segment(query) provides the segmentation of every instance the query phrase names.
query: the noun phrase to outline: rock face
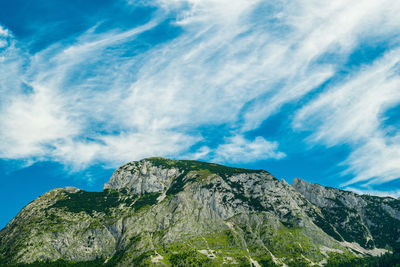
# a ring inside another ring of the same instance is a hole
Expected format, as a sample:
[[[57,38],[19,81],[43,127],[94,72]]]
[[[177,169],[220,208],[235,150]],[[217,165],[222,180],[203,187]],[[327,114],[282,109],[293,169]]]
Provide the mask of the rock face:
[[[400,201],[390,197],[380,197],[365,195],[358,195],[352,192],[349,192],[310,183],[300,179],[294,179],[293,183],[293,187],[299,192],[309,201],[313,204],[319,207],[327,222],[334,226],[336,234],[331,235],[340,241],[353,242],[358,243],[362,248],[370,249],[377,247],[383,248],[390,247],[395,250],[400,250]]]
[[[399,221],[400,201],[389,198],[368,197],[295,180],[293,187],[284,181],[280,182],[265,170],[248,170],[195,161],[177,161],[160,158],[151,158],[125,164],[116,170],[102,192],[88,192],[74,188],[55,189],[43,195],[25,207],[0,233],[0,265],[9,265],[23,263],[66,261],[70,263],[83,261],[94,266],[137,266],[148,265],[171,266],[212,266],[231,265],[252,266],[292,266],[323,265],[331,258],[347,259],[397,248],[400,240],[398,231]],[[390,238],[383,230],[397,222]],[[389,215],[384,221],[374,217],[379,211]],[[346,208],[346,217],[333,210]]]
[[[126,164],[119,168],[115,171],[107,184],[105,184],[104,189],[113,189],[118,190],[125,189],[134,194],[142,195],[148,193],[154,193],[156,192],[161,193],[170,187],[172,181],[176,179],[183,171],[177,168],[172,165],[171,168],[161,168],[158,166],[152,164],[155,160],[146,160],[138,162],[134,162]]]

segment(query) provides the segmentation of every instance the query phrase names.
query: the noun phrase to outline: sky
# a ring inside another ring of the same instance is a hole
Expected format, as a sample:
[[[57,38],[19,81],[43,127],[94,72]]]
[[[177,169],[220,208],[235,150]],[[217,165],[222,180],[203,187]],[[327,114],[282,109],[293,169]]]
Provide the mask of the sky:
[[[153,156],[214,162],[232,166],[267,170],[279,179],[284,179],[290,183],[296,177],[324,185],[365,194],[400,197],[400,15],[400,2],[393,0],[326,1],[308,0],[136,0],[12,0],[0,0],[0,212],[0,228],[5,226],[25,205],[47,191],[57,187],[74,186],[91,191],[100,191],[115,168],[127,162]]]

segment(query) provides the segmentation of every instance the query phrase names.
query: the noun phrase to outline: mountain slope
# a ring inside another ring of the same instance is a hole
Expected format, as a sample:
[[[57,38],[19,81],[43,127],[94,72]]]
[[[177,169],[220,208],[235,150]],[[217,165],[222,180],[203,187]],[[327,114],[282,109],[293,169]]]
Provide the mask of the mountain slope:
[[[326,221],[330,223],[335,229],[337,234],[333,235],[337,240],[358,243],[362,248],[370,249],[375,247],[388,248],[393,250],[400,251],[400,201],[390,197],[380,197],[365,195],[358,195],[354,193],[310,183],[299,179],[294,179],[293,183],[293,187],[304,196],[313,204],[319,207]]]
[[[366,254],[385,252],[376,248],[395,247],[396,241],[377,242],[378,238],[366,246],[363,239],[347,240],[357,242],[361,240],[359,248],[342,240],[343,232],[322,206],[300,186],[292,187],[284,181],[279,181],[266,171],[232,168],[220,165],[195,161],[176,161],[160,158],[150,158],[126,164],[116,170],[102,192],[87,192],[74,188],[55,189],[45,194],[26,206],[0,233],[0,254],[5,265],[61,260],[76,261],[93,261],[114,266],[150,265],[171,266],[201,265],[206,266],[236,265],[249,266],[292,266],[323,265],[330,258],[352,258]],[[396,200],[393,210],[399,212]]]

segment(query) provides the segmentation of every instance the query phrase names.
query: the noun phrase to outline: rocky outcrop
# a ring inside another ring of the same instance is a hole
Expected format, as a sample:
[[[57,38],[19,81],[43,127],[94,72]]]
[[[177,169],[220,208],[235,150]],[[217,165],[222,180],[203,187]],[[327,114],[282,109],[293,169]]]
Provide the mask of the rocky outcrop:
[[[151,160],[143,160],[145,161],[131,162],[122,166],[115,171],[107,184],[105,184],[104,189],[114,189],[118,190],[122,189],[126,189],[132,193],[142,195],[148,193],[153,193],[166,191],[166,189],[170,186],[172,181],[182,174],[182,171],[172,166],[169,168],[164,168],[161,166],[153,165]]]
[[[396,250],[400,250],[400,200],[389,197],[380,197],[365,195],[359,195],[354,193],[310,183],[300,179],[294,179],[293,183],[293,187],[309,201],[313,204],[320,208],[326,222],[334,226],[337,235],[332,235],[339,241],[353,242],[358,243],[361,247],[369,249],[378,248],[389,248]]]
[[[350,258],[373,252],[376,247],[382,248],[393,243],[378,243],[370,226],[368,235],[374,238],[374,243],[357,251],[351,243],[343,234],[342,228],[338,227],[325,210],[334,208],[337,195],[341,192],[296,180],[293,187],[284,181],[280,181],[264,170],[252,170],[228,167],[216,164],[193,161],[178,161],[159,158],[150,158],[126,164],[116,170],[102,192],[88,192],[74,188],[55,189],[45,194],[25,207],[0,233],[0,263],[8,264],[63,260],[91,262],[96,265],[123,266],[150,265],[173,266],[190,264],[208,266],[219,266],[225,264],[257,265],[272,266],[324,264],[332,257]],[[356,205],[367,207],[370,200],[345,192],[344,205]],[[384,209],[395,218],[400,209],[387,204]],[[377,222],[364,220],[363,224]],[[352,224],[346,221],[344,225]]]

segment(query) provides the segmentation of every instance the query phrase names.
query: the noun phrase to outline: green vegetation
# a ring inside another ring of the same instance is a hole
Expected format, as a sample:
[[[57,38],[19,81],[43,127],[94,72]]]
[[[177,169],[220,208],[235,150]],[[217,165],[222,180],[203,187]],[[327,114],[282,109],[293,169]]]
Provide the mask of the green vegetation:
[[[64,199],[61,199],[47,209],[56,208],[65,208],[67,211],[75,213],[84,212],[93,215],[93,212],[101,212],[109,214],[111,209],[117,208],[121,205],[129,206],[133,208],[137,211],[144,207],[153,205],[157,203],[157,197],[161,194],[157,193],[150,193],[139,196],[134,194],[130,194],[123,191],[117,191],[107,189],[101,192],[87,192],[82,190],[74,193],[65,192],[66,196]],[[55,215],[51,214],[49,216],[52,221],[57,219]]]
[[[85,212],[91,214],[95,211],[100,212],[109,213],[111,208],[117,208],[119,205],[124,204],[128,206],[134,202],[137,197],[136,195],[127,194],[122,191],[109,190],[107,189],[101,192],[89,192],[81,190],[75,193],[65,192],[66,197],[58,201],[47,209],[56,208],[65,208],[67,211],[77,213],[81,212]]]
[[[331,225],[329,221],[328,221],[319,214],[313,209],[309,209],[305,211],[309,217],[312,218],[313,222],[319,227],[326,233],[335,239],[339,241],[343,241],[343,238],[336,232],[334,227]]]
[[[374,241],[376,246],[381,247],[386,247],[388,244],[391,248],[391,249],[397,252],[400,252],[400,243],[396,241],[399,239],[400,226],[400,222],[391,216],[383,207],[380,201],[375,200],[374,202],[370,201],[365,209],[365,213],[372,222],[380,222],[369,225],[370,233],[374,236]]]
[[[355,257],[351,254],[329,253],[330,257],[325,267],[348,267],[352,266],[363,267],[400,267],[400,254],[390,254],[388,253],[378,257]],[[29,264],[8,265],[2,264],[0,261],[1,266],[20,267],[93,267],[99,266],[110,267],[115,266],[121,258],[121,253],[117,254],[104,264],[105,259],[98,259],[91,261],[81,262],[67,261],[62,259],[52,262],[36,262]],[[213,260],[208,258],[204,255],[199,253],[195,250],[189,250],[169,255],[169,265],[174,266],[220,266]],[[145,253],[135,258],[132,261],[133,266],[146,266],[148,265],[147,261],[153,253]],[[257,258],[258,263],[264,267],[269,267],[276,266],[269,257],[263,257],[261,258]],[[290,262],[288,266],[298,267],[311,265],[304,259],[297,259]],[[251,266],[249,260],[244,256],[239,256],[236,258],[237,266]]]
[[[330,253],[329,255],[330,257],[325,267],[347,267],[351,266],[364,267],[400,267],[400,254],[390,254],[388,253],[381,256],[375,257],[365,257],[363,258],[346,255],[335,253]]]
[[[133,203],[132,207],[137,211],[147,206],[151,206],[157,203],[157,199],[160,195],[160,193],[149,193],[142,195],[138,200]]]
[[[356,242],[365,247],[366,248],[373,248],[366,246],[371,244],[369,242],[367,245],[367,236],[368,230],[362,223],[362,219],[356,210],[351,209],[343,205],[339,206],[326,208],[320,208],[326,220],[334,226],[339,234],[343,237],[343,239],[349,242]],[[349,223],[342,224],[347,221]]]
[[[72,266],[77,267],[89,267],[104,266],[111,267],[111,265],[105,265],[104,263],[104,259],[98,259],[91,261],[79,262],[63,260],[64,259],[59,259],[59,260],[51,262],[47,261],[36,261],[32,263],[28,264],[9,265],[5,265],[3,266],[18,267],[68,267]]]
[[[119,251],[112,256],[109,260],[102,258],[94,259],[96,260],[78,262],[74,261],[70,261],[62,259],[58,259],[57,261],[36,261],[32,263],[26,264],[1,264],[3,262],[0,262],[1,266],[8,267],[96,267],[100,266],[107,267],[113,267],[117,265],[121,260],[123,256],[123,252]],[[141,260],[139,256],[138,258],[134,259],[134,262],[138,263]],[[140,265],[134,265],[137,266],[142,266]]]
[[[302,255],[312,260],[317,261],[322,260],[322,256],[318,257],[319,255],[318,249],[314,246],[310,238],[305,234],[301,228],[293,228],[282,226],[276,230],[264,228],[260,235],[265,246],[269,248],[272,253],[276,256],[282,258],[293,259],[294,262],[302,262]]]
[[[188,266],[211,266],[212,264],[212,260],[206,257],[205,255],[201,254],[194,250],[190,250],[192,251],[186,251],[175,254],[172,254],[169,258],[170,263],[174,266],[183,266],[181,267]]]
[[[193,171],[202,171],[207,170],[220,176],[225,178],[236,174],[245,173],[263,173],[261,172],[268,173],[264,170],[257,170],[240,168],[228,167],[223,165],[198,161],[188,160],[173,160],[158,157],[148,158],[144,160],[149,161],[154,165],[166,168],[177,168],[184,171],[188,172]]]
[[[365,226],[361,217],[357,210],[348,207],[343,201],[338,198],[326,198],[330,201],[335,205],[328,207],[319,207],[322,213],[324,218],[320,218],[322,217],[317,214],[313,214],[316,216],[312,216],[314,223],[320,227],[325,232],[330,235],[337,240],[342,241],[343,239],[349,242],[356,242],[365,248],[370,249],[373,247],[373,243],[367,241],[367,236],[368,230]],[[344,224],[343,222],[348,222]]]
[[[184,170],[182,174],[175,178],[170,187],[167,191],[166,194],[168,196],[174,195],[182,191],[183,191],[184,187],[185,184],[194,180],[195,179],[184,179],[186,176],[188,172],[189,171]]]
[[[263,256],[265,257],[256,258],[257,262],[263,267],[273,267],[277,266],[273,261],[271,258],[272,257]]]
[[[400,201],[390,197],[381,197],[366,195],[357,196],[353,193],[327,187],[325,188],[334,192],[335,197],[325,199],[331,201],[333,205],[328,207],[320,206],[322,217],[314,212],[308,212],[307,215],[311,217],[316,225],[320,227],[325,232],[339,241],[345,240],[349,242],[355,242],[367,249],[371,249],[375,247],[381,248],[385,248],[391,251],[400,252],[400,243],[397,242],[400,230],[400,221],[393,216],[391,208],[395,214],[400,210]],[[363,199],[360,203],[367,203],[361,204],[355,207],[346,201],[347,197]],[[370,233],[373,238],[369,238]]]
[[[6,258],[0,255],[0,266],[4,266],[6,262]]]
[[[318,218],[321,216],[312,216],[314,223],[331,236],[340,241],[343,239],[349,242],[358,242],[363,248],[371,249],[374,247],[387,248],[394,251],[400,252],[400,243],[397,241],[400,230],[400,222],[389,214],[385,207],[385,205],[394,209],[400,210],[400,201],[392,198],[382,198],[374,196],[362,195],[361,198],[368,203],[363,209],[362,213],[354,209],[350,208],[339,198],[330,199],[336,206],[327,208],[320,207],[324,218]],[[373,240],[368,240],[367,236],[369,231],[373,237]],[[348,223],[343,224],[344,221]],[[336,229],[337,233],[333,230]],[[342,192],[345,194],[348,192]]]

